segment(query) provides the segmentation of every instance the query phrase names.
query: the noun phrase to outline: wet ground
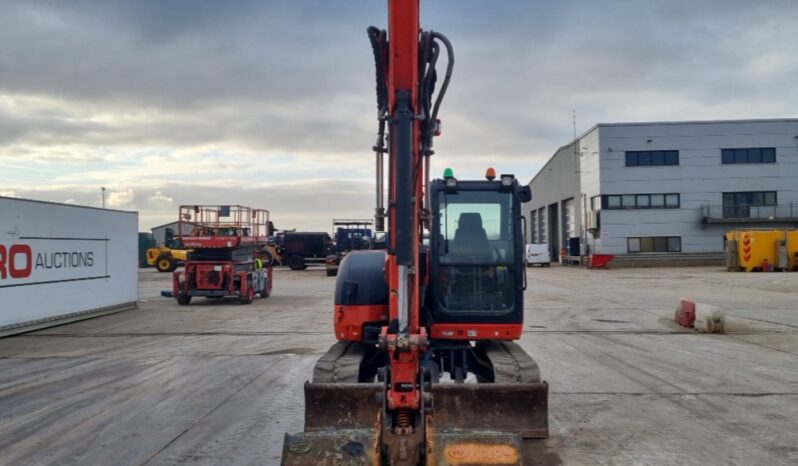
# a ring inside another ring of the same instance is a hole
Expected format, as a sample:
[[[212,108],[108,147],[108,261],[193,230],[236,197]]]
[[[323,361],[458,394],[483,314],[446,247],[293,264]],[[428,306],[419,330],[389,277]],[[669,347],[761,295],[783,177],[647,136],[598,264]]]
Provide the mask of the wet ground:
[[[731,274],[717,268],[587,270],[553,267],[528,269],[529,288],[526,293],[526,331],[520,343],[537,360],[550,388],[550,440],[529,442],[527,464],[695,464],[798,464],[798,274]],[[201,299],[185,308],[158,294],[169,286],[169,275],[147,270],[141,272],[139,309],[0,340],[0,464],[160,465],[279,464],[283,433],[302,430],[302,383],[309,378],[315,360],[334,342],[331,332],[331,292],[334,281],[317,268],[301,272],[278,270],[273,295],[247,306]],[[673,312],[680,296],[720,306],[727,315],[727,335],[697,335],[672,323]]]

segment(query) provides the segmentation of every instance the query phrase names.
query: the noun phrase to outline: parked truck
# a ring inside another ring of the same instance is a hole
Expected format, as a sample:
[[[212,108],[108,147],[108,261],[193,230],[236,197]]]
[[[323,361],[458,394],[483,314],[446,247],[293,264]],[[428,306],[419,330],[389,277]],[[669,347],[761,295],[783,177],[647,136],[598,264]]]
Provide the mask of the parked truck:
[[[292,270],[305,270],[310,263],[322,263],[332,251],[333,245],[332,240],[329,234],[325,232],[299,232],[294,231],[284,233],[281,237],[279,242],[280,246],[280,254],[284,262]]]

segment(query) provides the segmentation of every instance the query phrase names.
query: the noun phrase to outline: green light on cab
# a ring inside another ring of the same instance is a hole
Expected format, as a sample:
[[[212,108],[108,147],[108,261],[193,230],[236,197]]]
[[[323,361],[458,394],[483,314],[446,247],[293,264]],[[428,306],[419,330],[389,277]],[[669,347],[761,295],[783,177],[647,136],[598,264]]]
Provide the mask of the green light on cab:
[[[454,177],[453,172],[454,171],[450,168],[446,168],[443,175],[444,179],[448,178],[452,178]]]

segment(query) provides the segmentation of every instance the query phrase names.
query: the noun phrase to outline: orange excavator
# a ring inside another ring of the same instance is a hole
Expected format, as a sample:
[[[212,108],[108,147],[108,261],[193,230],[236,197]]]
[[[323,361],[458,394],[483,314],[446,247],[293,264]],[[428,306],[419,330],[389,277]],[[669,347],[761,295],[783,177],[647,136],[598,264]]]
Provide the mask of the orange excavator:
[[[441,179],[429,181],[433,138],[439,134],[438,111],[452,75],[454,55],[450,40],[438,32],[419,29],[419,0],[388,0],[388,31],[372,27],[367,30],[376,62],[378,116],[376,230],[382,230],[387,217],[387,250],[354,251],[341,262],[335,286],[333,321],[337,342],[315,364],[312,381],[305,383],[305,432],[285,435],[282,465],[522,465],[524,438],[548,438],[548,384],[541,379],[537,364],[515,341],[522,337],[525,279],[522,204],[532,197],[528,186],[521,186],[512,174],[498,176],[489,168],[485,180],[458,180],[449,168]],[[445,53],[448,61],[442,82],[436,93],[438,59]],[[383,163],[387,154],[388,208],[383,207]]]

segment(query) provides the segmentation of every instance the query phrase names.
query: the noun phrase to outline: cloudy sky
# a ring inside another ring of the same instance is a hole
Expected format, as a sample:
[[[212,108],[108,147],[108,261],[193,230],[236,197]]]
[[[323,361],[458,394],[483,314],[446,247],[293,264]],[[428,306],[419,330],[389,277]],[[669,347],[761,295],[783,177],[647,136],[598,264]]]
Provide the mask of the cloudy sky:
[[[278,228],[329,230],[331,217],[370,217],[374,208],[372,146],[376,130],[373,63],[365,28],[387,23],[384,0],[249,1],[151,0],[124,1],[0,0],[0,195],[99,206],[101,186],[106,186],[108,207],[140,211],[140,230],[173,220],[180,203],[237,203],[270,209]],[[571,110],[576,109],[578,133],[598,122],[798,117],[798,3],[794,1],[527,1],[425,0],[422,9],[422,26],[446,33],[455,45],[456,71],[442,110],[443,136],[436,140],[435,172],[451,165],[458,177],[480,177],[488,165],[528,180],[554,151],[573,137]]]

